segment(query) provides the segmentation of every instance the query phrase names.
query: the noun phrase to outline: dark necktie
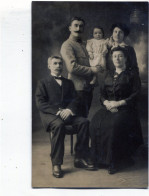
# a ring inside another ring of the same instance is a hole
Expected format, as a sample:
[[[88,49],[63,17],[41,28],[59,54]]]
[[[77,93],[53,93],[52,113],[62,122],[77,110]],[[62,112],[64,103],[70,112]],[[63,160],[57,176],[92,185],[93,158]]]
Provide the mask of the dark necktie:
[[[54,76],[54,78],[58,80],[62,80],[63,78],[64,77],[60,77]]]

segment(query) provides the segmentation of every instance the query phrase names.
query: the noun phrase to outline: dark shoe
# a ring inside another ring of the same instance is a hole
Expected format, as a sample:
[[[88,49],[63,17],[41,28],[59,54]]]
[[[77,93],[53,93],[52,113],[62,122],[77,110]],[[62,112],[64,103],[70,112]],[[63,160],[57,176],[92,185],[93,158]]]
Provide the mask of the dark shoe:
[[[74,164],[75,167],[78,168],[83,168],[87,170],[93,170],[91,171],[95,170],[96,170],[96,169],[93,164],[89,163],[87,163],[87,161],[83,159],[75,159]]]
[[[63,177],[63,174],[61,169],[61,165],[55,165],[52,167],[53,175],[54,177],[59,178]]]
[[[118,170],[114,165],[110,165],[108,169],[108,173],[111,174],[115,174]]]

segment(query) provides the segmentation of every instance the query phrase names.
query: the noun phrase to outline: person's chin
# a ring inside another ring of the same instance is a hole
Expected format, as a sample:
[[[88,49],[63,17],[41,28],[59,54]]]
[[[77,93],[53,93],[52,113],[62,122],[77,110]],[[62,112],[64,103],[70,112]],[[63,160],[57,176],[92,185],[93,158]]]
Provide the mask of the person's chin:
[[[58,76],[61,75],[61,71],[56,71],[55,74],[56,75]]]
[[[117,68],[120,68],[121,67],[120,64],[115,64],[116,69]]]
[[[80,38],[81,36],[81,34],[79,33],[74,33],[74,35],[75,37]]]

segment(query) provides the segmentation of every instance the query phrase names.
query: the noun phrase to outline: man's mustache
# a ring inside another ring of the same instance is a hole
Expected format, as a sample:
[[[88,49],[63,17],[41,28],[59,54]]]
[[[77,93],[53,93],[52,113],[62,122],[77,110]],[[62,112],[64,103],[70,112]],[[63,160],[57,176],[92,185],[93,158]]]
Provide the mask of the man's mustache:
[[[75,31],[75,33],[83,33],[80,31]]]
[[[62,69],[63,68],[58,68],[54,70],[58,70],[58,71]]]

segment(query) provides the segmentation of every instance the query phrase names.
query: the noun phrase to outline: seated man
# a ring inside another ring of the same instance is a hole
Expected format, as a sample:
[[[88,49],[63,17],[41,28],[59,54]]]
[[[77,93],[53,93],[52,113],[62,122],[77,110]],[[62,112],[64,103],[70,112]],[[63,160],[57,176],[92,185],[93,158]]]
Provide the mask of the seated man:
[[[84,168],[90,170],[94,170],[94,165],[87,163],[86,158],[86,151],[88,147],[89,131],[89,121],[85,118],[77,116],[77,107],[79,100],[76,95],[76,91],[75,91],[73,83],[69,80],[61,76],[63,65],[62,58],[58,56],[53,56],[48,59],[48,68],[52,71],[48,78],[39,81],[37,86],[36,93],[36,103],[38,108],[40,112],[41,119],[45,128],[47,132],[52,132],[51,147],[51,159],[53,167],[52,166],[53,172],[53,176],[58,178],[63,176],[61,166],[63,163],[64,149],[65,127],[66,124],[70,124],[74,127],[77,132],[77,141],[75,147],[75,156],[74,165],[75,167]]]

